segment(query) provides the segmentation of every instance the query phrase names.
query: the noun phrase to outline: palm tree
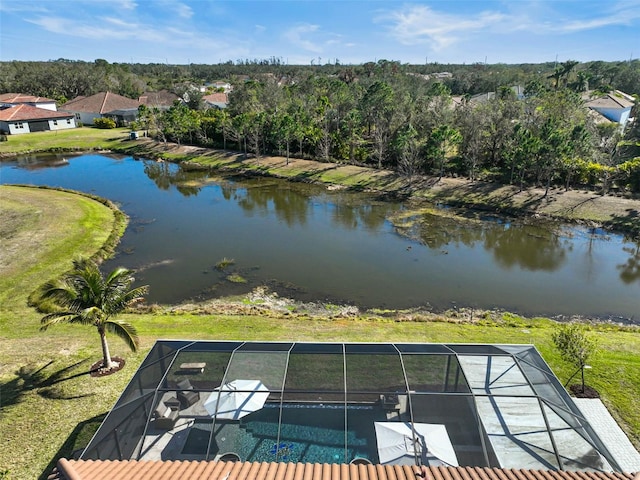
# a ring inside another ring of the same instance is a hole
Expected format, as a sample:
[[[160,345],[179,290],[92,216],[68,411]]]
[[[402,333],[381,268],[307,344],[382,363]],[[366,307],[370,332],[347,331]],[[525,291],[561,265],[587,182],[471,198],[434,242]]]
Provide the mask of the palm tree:
[[[76,260],[72,271],[62,278],[48,283],[44,286],[43,299],[51,299],[62,309],[42,317],[40,330],[45,331],[52,325],[64,323],[87,325],[96,327],[101,338],[103,358],[102,368],[111,369],[116,365],[111,358],[106,337],[107,332],[117,335],[135,352],[138,348],[139,340],[135,327],[127,322],[112,319],[113,316],[123,312],[127,307],[141,300],[148,290],[148,285],[130,289],[130,285],[134,282],[133,272],[120,266],[105,277],[101,273],[97,264],[89,260]]]

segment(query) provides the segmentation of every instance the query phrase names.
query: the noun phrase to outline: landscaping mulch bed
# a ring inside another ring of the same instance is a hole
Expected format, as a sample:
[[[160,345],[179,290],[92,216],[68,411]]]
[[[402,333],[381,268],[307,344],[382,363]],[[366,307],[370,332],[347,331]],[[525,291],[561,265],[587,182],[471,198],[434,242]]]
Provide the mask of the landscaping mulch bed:
[[[102,359],[92,365],[90,369],[90,377],[101,377],[105,376],[110,375],[122,369],[125,365],[125,361],[123,358],[114,356],[115,357],[111,357],[112,362],[117,364],[111,368],[104,368]]]
[[[593,388],[587,385],[584,386],[584,392],[581,384],[572,384],[569,388],[572,395],[578,398],[600,398],[599,392]]]

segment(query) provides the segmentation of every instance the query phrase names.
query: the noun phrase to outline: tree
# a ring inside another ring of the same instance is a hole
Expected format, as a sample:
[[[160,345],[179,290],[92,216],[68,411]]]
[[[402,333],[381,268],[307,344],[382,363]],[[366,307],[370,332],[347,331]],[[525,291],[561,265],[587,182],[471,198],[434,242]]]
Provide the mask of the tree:
[[[436,162],[439,177],[438,180],[439,182],[443,177],[447,160],[447,156],[450,149],[460,143],[462,139],[460,132],[456,129],[447,125],[442,125],[433,129],[428,140],[428,146],[430,155]]]
[[[107,332],[117,335],[135,352],[139,344],[137,332],[134,326],[127,322],[112,319],[131,305],[142,300],[148,290],[148,286],[129,288],[134,281],[133,272],[120,266],[104,277],[96,263],[90,260],[76,260],[72,271],[63,278],[47,283],[44,288],[43,299],[52,299],[60,309],[41,318],[41,328],[43,332],[53,325],[64,323],[94,326],[100,335],[103,355],[102,368],[109,369],[115,366],[110,355],[106,336]]]
[[[565,384],[565,387],[577,373],[581,372],[581,392],[584,393],[585,389],[584,370],[587,365],[588,360],[593,356],[596,351],[596,342],[588,337],[582,327],[575,323],[571,323],[559,327],[552,335],[552,339],[563,360],[578,368]]]

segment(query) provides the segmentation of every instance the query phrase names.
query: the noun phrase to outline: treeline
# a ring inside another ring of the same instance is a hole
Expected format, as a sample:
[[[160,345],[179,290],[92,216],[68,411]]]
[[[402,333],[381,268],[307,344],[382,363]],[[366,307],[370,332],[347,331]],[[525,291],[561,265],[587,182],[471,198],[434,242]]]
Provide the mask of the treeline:
[[[45,62],[0,61],[0,93],[15,92],[51,98],[63,103],[80,95],[87,96],[106,90],[135,99],[147,91],[174,90],[179,86],[192,83],[200,85],[216,80],[226,80],[235,83],[246,77],[255,78],[268,74],[290,83],[297,82],[311,75],[333,76],[346,80],[374,79],[389,81],[399,75],[433,75],[446,72],[452,75],[438,78],[455,95],[475,94],[493,91],[504,85],[524,85],[531,81],[553,82],[578,90],[603,90],[618,89],[630,94],[640,94],[640,61],[612,62],[597,61],[582,63],[569,61],[558,64],[551,62],[539,64],[480,64],[464,65],[433,63],[421,65],[403,64],[396,61],[382,60],[355,65],[341,65],[338,59],[323,62],[320,58],[312,65],[287,65],[281,58],[273,57],[269,59],[240,60],[211,65],[196,64],[182,65],[109,63],[101,58],[91,62],[62,59]]]
[[[606,192],[613,188],[632,193],[640,192],[640,134],[637,121],[624,135],[614,123],[596,124],[579,95],[588,90],[604,93],[616,89],[640,96],[640,61],[504,65],[446,65],[440,64],[410,65],[384,60],[356,65],[341,65],[339,61],[293,66],[276,59],[229,62],[213,65],[110,64],[104,60],[81,62],[62,59],[51,62],[1,62],[0,91],[38,95],[62,101],[107,90],[134,98],[146,91],[170,89],[189,101],[164,112],[143,109],[139,126],[156,132],[165,140],[236,149],[253,155],[274,154],[392,169],[404,175],[452,175],[529,186],[594,187]],[[229,80],[234,87],[226,110],[204,110],[198,86],[219,79]],[[525,99],[516,98],[512,85],[525,85]],[[476,93],[496,92],[482,101],[470,98]]]
[[[409,177],[415,175],[457,176],[528,186],[596,187],[605,193],[613,189],[634,193],[640,192],[640,164],[637,128],[629,130],[626,144],[618,125],[613,123],[596,124],[578,93],[567,86],[570,81],[531,81],[526,85],[524,98],[519,99],[512,88],[503,86],[483,101],[471,101],[468,96],[455,100],[444,82],[426,80],[419,76],[398,74],[382,80],[374,76],[350,80],[334,76],[310,75],[294,83],[282,86],[271,75],[237,84],[231,94],[228,109],[201,110],[197,92],[192,93],[189,104],[176,105],[165,112],[141,108],[140,123],[134,127],[156,131],[162,140],[236,150],[257,156],[271,154],[391,169]]]

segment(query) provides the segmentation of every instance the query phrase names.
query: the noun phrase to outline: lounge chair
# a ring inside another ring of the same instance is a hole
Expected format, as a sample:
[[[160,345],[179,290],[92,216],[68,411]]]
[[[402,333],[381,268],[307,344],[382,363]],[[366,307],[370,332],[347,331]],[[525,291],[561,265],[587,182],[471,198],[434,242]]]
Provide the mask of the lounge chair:
[[[164,403],[159,405],[153,413],[153,419],[154,417],[153,425],[156,429],[163,430],[170,430],[174,427],[179,415],[179,405],[172,403]]]
[[[199,392],[193,390],[193,387],[188,379],[185,379],[177,383],[177,390],[176,395],[182,407],[185,408],[190,406],[196,403],[199,399]]]

